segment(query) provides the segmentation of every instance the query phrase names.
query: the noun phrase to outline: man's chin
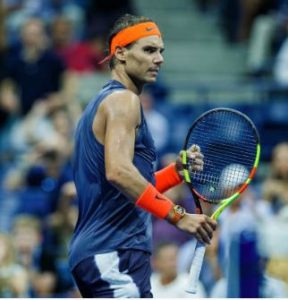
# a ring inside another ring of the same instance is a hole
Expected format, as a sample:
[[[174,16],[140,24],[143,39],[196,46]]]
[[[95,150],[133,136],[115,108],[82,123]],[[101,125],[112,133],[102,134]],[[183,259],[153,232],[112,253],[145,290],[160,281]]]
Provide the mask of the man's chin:
[[[157,81],[157,76],[153,77],[150,77],[146,79],[146,83],[153,83]]]

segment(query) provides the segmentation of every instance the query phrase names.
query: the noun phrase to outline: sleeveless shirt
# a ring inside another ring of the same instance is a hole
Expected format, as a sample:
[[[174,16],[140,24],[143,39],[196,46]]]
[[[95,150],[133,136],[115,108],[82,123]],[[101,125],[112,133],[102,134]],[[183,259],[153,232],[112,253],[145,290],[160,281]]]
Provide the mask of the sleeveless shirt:
[[[94,135],[92,127],[93,121],[98,108],[101,103],[107,96],[116,91],[126,89],[126,87],[119,82],[111,79],[102,89],[99,93],[87,106],[78,124],[75,134],[75,143],[73,157],[73,172],[77,193],[77,197],[79,213],[77,222],[70,245],[69,254],[69,260],[70,268],[72,269],[85,258],[101,253],[105,253],[121,249],[136,249],[151,252],[152,228],[151,215],[135,205],[123,194],[114,186],[109,183],[105,176],[104,151],[104,146],[98,142]],[[133,163],[138,170],[148,182],[155,183],[153,166],[156,159],[156,155],[154,143],[146,123],[141,105],[141,123],[138,129],[135,141]]]

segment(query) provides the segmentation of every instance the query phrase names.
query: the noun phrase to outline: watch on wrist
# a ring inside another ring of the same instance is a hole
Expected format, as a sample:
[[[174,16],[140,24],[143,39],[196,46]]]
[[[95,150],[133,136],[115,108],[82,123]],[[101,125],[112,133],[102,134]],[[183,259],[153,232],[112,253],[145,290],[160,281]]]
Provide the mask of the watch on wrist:
[[[185,208],[183,208],[183,207],[179,205],[175,205],[174,207],[173,205],[172,213],[172,217],[171,215],[170,222],[173,224],[175,224],[181,219],[185,216],[186,212]]]

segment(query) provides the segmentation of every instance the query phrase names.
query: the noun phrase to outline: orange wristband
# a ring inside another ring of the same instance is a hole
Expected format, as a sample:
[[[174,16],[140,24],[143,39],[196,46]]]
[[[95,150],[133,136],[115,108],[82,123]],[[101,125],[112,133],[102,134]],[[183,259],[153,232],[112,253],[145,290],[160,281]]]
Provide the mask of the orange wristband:
[[[150,183],[149,183],[144,191],[141,195],[136,202],[136,205],[149,212],[155,216],[163,219],[167,216],[172,209],[174,205],[172,201],[157,191],[157,189]]]
[[[160,170],[155,173],[156,184],[155,185],[157,190],[162,193],[175,186],[181,183],[182,179],[177,172],[175,168],[175,163],[171,163],[166,167]]]

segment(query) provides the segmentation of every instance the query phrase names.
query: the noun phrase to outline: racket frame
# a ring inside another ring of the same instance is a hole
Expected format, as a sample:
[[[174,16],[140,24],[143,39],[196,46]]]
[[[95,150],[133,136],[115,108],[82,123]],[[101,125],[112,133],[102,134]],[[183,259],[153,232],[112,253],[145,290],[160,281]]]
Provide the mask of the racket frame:
[[[218,207],[214,212],[211,217],[212,219],[217,220],[222,212],[226,208],[234,202],[247,188],[251,181],[255,175],[260,159],[261,148],[260,144],[260,140],[258,132],[254,124],[250,118],[241,112],[234,109],[226,108],[215,108],[204,113],[197,119],[194,122],[190,128],[186,137],[183,149],[181,152],[183,169],[183,176],[184,180],[187,184],[193,196],[194,201],[196,206],[196,213],[201,214],[203,213],[200,201],[201,200],[208,202],[207,199],[195,190],[189,174],[188,165],[187,151],[187,147],[191,133],[196,124],[209,114],[214,113],[218,111],[223,111],[232,112],[237,114],[245,118],[251,126],[254,132],[256,141],[256,154],[253,166],[246,180],[236,192],[232,195],[224,199],[219,201]],[[189,286],[187,286],[186,292],[195,294],[197,291],[197,284],[202,266],[203,261],[205,254],[205,245],[197,241],[189,274]]]

